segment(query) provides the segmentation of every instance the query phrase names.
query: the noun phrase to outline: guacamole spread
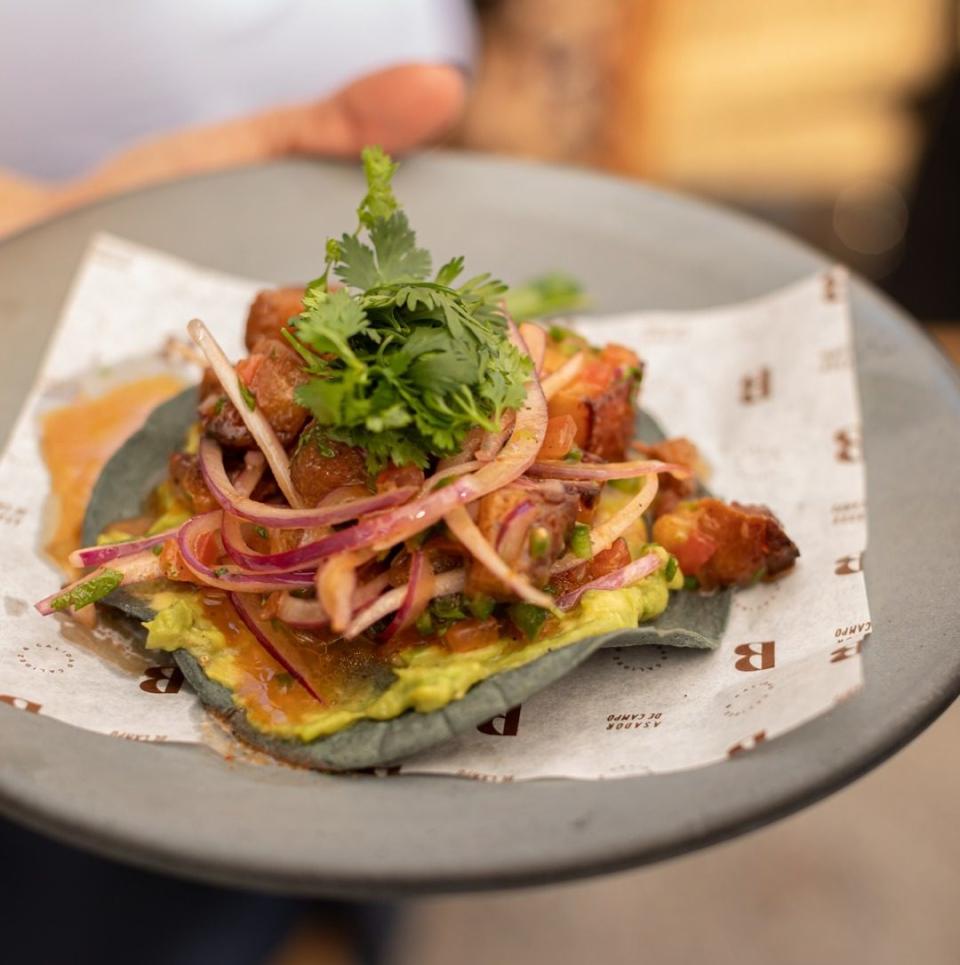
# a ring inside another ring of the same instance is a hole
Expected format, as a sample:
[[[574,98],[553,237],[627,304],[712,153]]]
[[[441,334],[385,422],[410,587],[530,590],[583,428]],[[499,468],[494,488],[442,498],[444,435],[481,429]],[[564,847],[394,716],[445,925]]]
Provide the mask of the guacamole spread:
[[[452,652],[440,644],[408,647],[385,657],[377,643],[368,639],[321,641],[296,637],[296,648],[313,688],[325,698],[318,704],[259,644],[224,601],[212,606],[210,597],[188,588],[160,592],[151,601],[157,617],[146,623],[148,648],[169,651],[185,649],[197,660],[207,677],[230,690],[234,704],[245,712],[251,725],[267,735],[307,742],[334,733],[363,718],[386,721],[410,710],[429,714],[463,697],[471,687],[495,674],[524,666],[549,652],[591,637],[633,627],[659,616],[667,607],[669,591],[683,584],[678,570],[668,584],[663,567],[636,585],[626,589],[588,591],[569,615],[547,621],[538,640],[522,643],[506,638],[467,652]],[[277,624],[278,644],[289,629]]]

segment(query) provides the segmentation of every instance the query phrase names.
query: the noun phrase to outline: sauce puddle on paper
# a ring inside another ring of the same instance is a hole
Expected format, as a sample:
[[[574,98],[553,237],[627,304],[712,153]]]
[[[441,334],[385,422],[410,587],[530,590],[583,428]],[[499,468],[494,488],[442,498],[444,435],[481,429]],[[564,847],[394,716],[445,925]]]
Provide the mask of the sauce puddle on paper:
[[[118,385],[94,397],[81,396],[71,404],[47,411],[41,418],[41,451],[51,478],[51,499],[49,523],[43,549],[72,579],[80,573],[67,563],[68,554],[79,546],[83,517],[94,484],[103,466],[124,441],[137,430],[154,408],[184,388],[183,381],[172,375],[158,374]]]

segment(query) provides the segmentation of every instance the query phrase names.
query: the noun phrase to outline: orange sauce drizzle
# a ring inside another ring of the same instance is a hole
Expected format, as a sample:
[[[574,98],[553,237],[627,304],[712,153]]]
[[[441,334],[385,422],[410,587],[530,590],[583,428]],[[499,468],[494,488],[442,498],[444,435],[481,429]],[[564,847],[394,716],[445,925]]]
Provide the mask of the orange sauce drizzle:
[[[82,520],[94,484],[104,464],[126,439],[139,427],[154,408],[184,388],[183,382],[173,376],[161,374],[122,384],[94,398],[81,398],[71,404],[51,410],[42,417],[41,450],[50,474],[53,501],[52,528],[44,548],[51,558],[73,576],[77,573],[67,563],[68,554],[79,546]]]
[[[318,707],[317,702],[303,686],[292,678],[272,655],[266,651],[244,624],[225,595],[216,590],[203,590],[201,600],[204,615],[225,637],[237,678],[232,687],[238,701],[245,709],[252,723],[265,726],[299,722]],[[384,673],[390,674],[375,643],[362,637],[351,641],[330,641],[321,634],[278,629],[275,635],[275,644],[280,647],[297,647],[297,664],[305,667],[311,684],[327,706],[336,707],[352,696],[375,691],[384,683]]]

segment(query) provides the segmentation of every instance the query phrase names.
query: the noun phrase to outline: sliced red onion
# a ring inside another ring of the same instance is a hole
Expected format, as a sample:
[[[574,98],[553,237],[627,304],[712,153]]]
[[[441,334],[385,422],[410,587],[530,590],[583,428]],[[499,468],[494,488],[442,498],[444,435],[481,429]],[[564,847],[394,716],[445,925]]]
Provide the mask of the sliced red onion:
[[[238,474],[233,483],[235,489],[241,497],[249,497],[261,479],[266,465],[266,461],[262,453],[258,451],[248,451],[244,458],[244,469]]]
[[[71,565],[76,567],[99,566],[111,561],[130,556],[144,551],[175,537],[179,531],[180,525],[153,535],[121,542],[83,548],[74,551],[68,556],[68,561]]]
[[[155,546],[176,537],[182,524],[152,535],[116,543],[87,547],[72,551],[67,560],[72,566],[81,567],[100,565],[114,559],[132,555]],[[233,484],[240,496],[249,496],[261,478],[265,467],[264,456],[258,452],[248,452],[245,457],[245,465]]]
[[[193,319],[188,325],[189,334],[206,357],[223,390],[234,406],[270,466],[278,486],[290,505],[296,508],[302,508],[304,504],[292,482],[288,457],[273,428],[259,407],[249,408],[241,394],[236,370],[206,326],[198,319]]]
[[[654,460],[644,460],[620,462],[586,463],[588,462],[575,463],[562,460],[544,460],[532,464],[527,473],[532,476],[560,479],[601,480],[625,479],[668,472],[678,478],[688,478],[692,471],[686,466]]]
[[[424,611],[434,594],[435,579],[432,566],[426,554],[419,550],[411,553],[408,581],[405,595],[392,620],[383,633],[382,638],[388,640],[414,623]]]
[[[479,427],[475,427],[467,432],[459,453],[441,458],[436,466],[436,470],[444,470],[468,462],[475,460],[475,453],[483,441],[486,431]]]
[[[287,625],[301,629],[318,629],[330,624],[329,616],[318,599],[301,599],[286,593],[281,596],[276,617]],[[375,601],[389,584],[389,573],[383,573],[358,587],[353,594],[353,609],[356,614]]]
[[[531,322],[525,322],[520,325],[518,330],[520,335],[527,347],[528,352],[534,363],[535,371],[539,374],[543,368],[547,339],[547,334],[543,328]]]
[[[545,397],[549,400],[559,391],[575,380],[585,364],[586,356],[585,352],[578,352],[552,373],[543,378],[541,382]]]
[[[353,602],[355,613],[358,613],[366,607],[372,604],[390,584],[390,574],[386,572],[370,579],[367,583],[360,585],[355,592]]]
[[[486,432],[479,447],[476,452],[476,459],[482,463],[492,461],[500,451],[511,432],[515,421],[515,411],[507,410],[502,418],[500,431],[492,432]]]
[[[256,612],[256,605],[241,593],[230,593],[229,597],[240,618],[263,648],[319,703],[325,702],[309,681],[308,671],[299,666],[295,657],[283,652],[280,645],[272,638]]]
[[[619,569],[591,581],[558,597],[556,603],[561,610],[569,610],[577,604],[584,593],[590,590],[614,590],[632,586],[653,573],[660,567],[662,561],[656,553],[649,553]]]
[[[498,530],[495,548],[498,555],[512,559],[519,555],[530,524],[529,516],[537,510],[535,504],[529,500],[523,500],[514,506],[503,519]]]
[[[403,487],[351,501],[323,505],[310,509],[276,506],[252,500],[240,492],[230,481],[224,469],[222,451],[218,443],[212,439],[206,438],[201,441],[199,449],[200,465],[208,488],[216,500],[226,511],[255,523],[276,528],[311,528],[331,525],[363,517],[403,503],[419,491],[414,486]],[[265,558],[264,565],[270,565]]]
[[[93,571],[66,585],[35,604],[35,608],[44,616],[57,612],[66,612],[53,609],[53,603],[79,586],[97,579],[107,571],[119,572],[122,578],[118,586],[122,586],[161,578],[163,574],[158,557],[149,549],[140,553],[110,561],[111,565],[100,565]]]
[[[653,501],[658,491],[659,483],[657,474],[649,474],[636,495],[631,498],[623,507],[604,522],[592,528],[590,533],[591,553],[595,555],[609,548],[620,535],[644,514]],[[568,554],[552,566],[551,573],[559,573],[571,569],[583,563],[582,559],[572,554]]]
[[[458,463],[444,467],[436,472],[425,480],[420,491],[422,494],[426,494],[436,489],[438,484],[444,480],[449,478],[453,478],[474,472],[483,464],[476,460],[466,462]]]
[[[367,547],[377,553],[424,530],[442,518],[455,507],[473,501],[509,483],[527,470],[543,442],[547,419],[546,402],[535,377],[527,383],[526,399],[517,416],[512,435],[498,457],[475,472],[456,479],[449,485],[382,513],[362,519],[354,526],[331,534],[298,549],[283,557],[282,562],[272,561],[275,566],[303,565],[350,550]],[[523,342],[516,337],[515,344],[524,352]]]
[[[353,613],[353,600],[357,584],[356,569],[370,558],[370,554],[361,552],[347,552],[324,561],[317,570],[316,577],[317,597],[324,609],[329,615],[332,629],[339,633],[347,628]]]
[[[260,553],[250,547],[243,533],[242,526],[244,521],[224,511],[221,526],[221,537],[225,552],[235,564],[247,571],[276,573],[283,572],[292,572],[299,567],[271,566],[264,561],[280,554]]]
[[[303,599],[284,593],[280,599],[277,610],[277,618],[285,624],[298,629],[319,629],[329,624],[329,617],[319,600],[313,599]]]
[[[464,507],[460,506],[449,512],[445,517],[446,524],[477,561],[483,565],[518,597],[527,602],[555,612],[554,599],[548,594],[532,586],[523,575],[513,570],[503,559],[486,539],[471,518]]]
[[[337,487],[326,494],[318,503],[318,507],[328,507],[345,505],[360,499],[366,499],[370,494],[370,489],[363,485],[356,484]]]
[[[197,555],[195,547],[196,540],[205,533],[216,531],[221,527],[222,514],[219,510],[194,517],[181,527],[177,537],[177,544],[184,563],[199,583],[228,591],[243,592],[269,592],[288,589],[309,588],[314,585],[314,572],[252,573],[230,565],[212,568],[202,562]]]
[[[345,638],[350,639],[362,633],[372,625],[401,606],[407,594],[408,583],[378,597],[374,603],[367,607],[354,618],[344,634]],[[463,591],[465,583],[465,570],[459,569],[436,575],[433,588],[433,598]]]

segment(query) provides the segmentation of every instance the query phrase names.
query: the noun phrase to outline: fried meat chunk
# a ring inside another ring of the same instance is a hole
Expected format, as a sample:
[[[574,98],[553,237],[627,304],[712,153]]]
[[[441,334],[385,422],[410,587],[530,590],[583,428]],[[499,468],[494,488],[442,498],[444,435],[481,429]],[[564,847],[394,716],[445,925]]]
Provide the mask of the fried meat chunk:
[[[569,533],[576,520],[580,505],[579,494],[566,488],[561,484],[526,485],[512,483],[479,499],[476,523],[481,532],[511,568],[525,576],[534,585],[542,588],[547,584],[552,564],[563,554]],[[468,594],[483,594],[501,600],[513,600],[513,594],[481,564],[472,558],[468,562],[466,589]]]
[[[252,351],[261,338],[268,337],[283,340],[282,332],[291,317],[298,315],[303,309],[302,299],[304,294],[304,289],[300,287],[286,287],[259,291],[250,307],[246,324],[245,341],[247,349]]]
[[[659,517],[653,527],[653,539],[676,557],[684,574],[696,578],[702,590],[730,586],[747,586],[760,580],[768,580],[791,568],[800,553],[776,517],[767,507],[723,502],[712,497],[679,503],[674,510]]]
[[[297,354],[279,339],[266,337],[257,342],[251,355],[237,365],[238,380],[249,392],[252,401],[273,428],[282,444],[287,447],[296,439],[308,418],[309,412],[295,401],[294,393],[297,387],[307,381],[308,377]],[[248,449],[256,448],[256,444],[246,427],[240,413],[226,397],[218,383],[208,375],[201,385],[200,419],[205,432],[226,447]]]

